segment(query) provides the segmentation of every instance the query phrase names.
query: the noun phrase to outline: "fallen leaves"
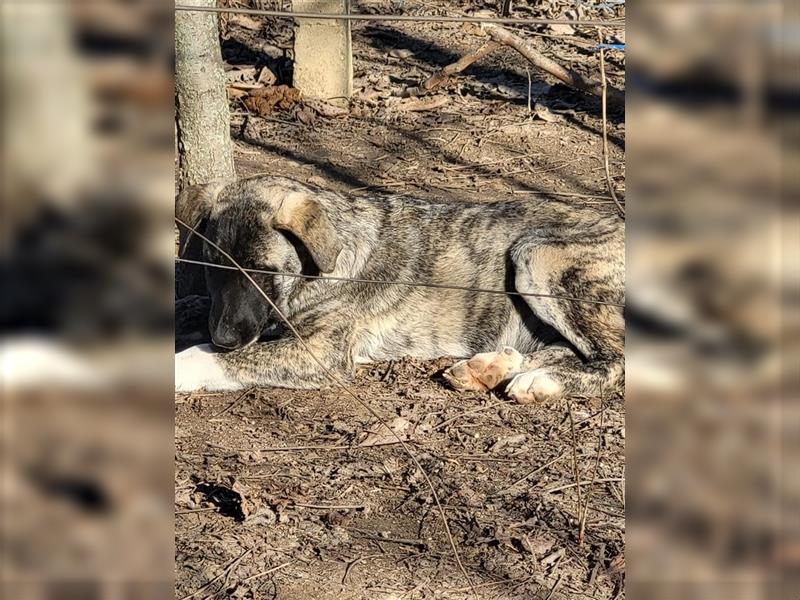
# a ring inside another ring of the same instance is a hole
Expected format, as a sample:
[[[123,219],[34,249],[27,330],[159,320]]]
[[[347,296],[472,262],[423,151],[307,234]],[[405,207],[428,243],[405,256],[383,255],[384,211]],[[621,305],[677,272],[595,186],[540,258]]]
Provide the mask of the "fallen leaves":
[[[251,111],[255,113],[259,116],[270,116],[276,107],[285,110],[290,108],[300,102],[301,96],[299,91],[295,88],[285,85],[280,85],[263,88],[255,89],[250,92],[248,97],[244,99],[244,105]]]
[[[387,425],[385,424],[380,424],[367,432],[366,437],[357,445],[361,447],[378,446],[398,443],[398,438],[407,441],[411,439],[415,429],[415,425],[410,421],[402,417],[397,417]]]

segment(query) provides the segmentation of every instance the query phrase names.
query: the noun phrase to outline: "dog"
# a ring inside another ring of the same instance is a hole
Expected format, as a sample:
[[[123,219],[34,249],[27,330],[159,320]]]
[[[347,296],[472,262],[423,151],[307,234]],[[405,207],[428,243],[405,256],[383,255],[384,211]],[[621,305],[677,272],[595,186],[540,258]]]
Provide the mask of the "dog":
[[[353,376],[357,364],[405,358],[430,359],[449,356],[462,359],[445,372],[445,379],[458,390],[485,390],[503,387],[510,397],[520,402],[621,391],[624,377],[624,224],[621,218],[551,200],[497,201],[483,203],[439,202],[394,196],[348,196],[281,177],[264,175],[188,188],[177,198],[177,213],[202,224],[202,234],[246,268],[307,276],[395,282],[385,284],[252,273],[252,277],[306,341],[299,342],[256,288],[240,271],[206,266],[208,329],[212,343],[197,345],[176,354],[176,391],[228,391],[259,385],[313,390],[331,384],[330,372],[345,381]],[[231,266],[219,251],[204,243],[204,262]],[[410,286],[415,281],[469,289]],[[309,349],[325,367],[309,356]]]

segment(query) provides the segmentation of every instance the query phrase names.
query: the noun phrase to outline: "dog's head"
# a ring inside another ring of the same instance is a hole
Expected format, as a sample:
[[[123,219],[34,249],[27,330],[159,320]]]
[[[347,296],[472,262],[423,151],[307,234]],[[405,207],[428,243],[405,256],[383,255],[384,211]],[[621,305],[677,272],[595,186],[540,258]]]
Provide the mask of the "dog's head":
[[[298,274],[332,273],[342,247],[335,229],[315,190],[289,179],[263,176],[225,183],[221,182],[189,188],[179,198],[179,215],[189,213],[197,219],[203,216],[207,218],[203,234],[228,253],[244,268]],[[214,344],[224,349],[238,349],[256,341],[276,318],[271,312],[269,304],[247,278],[238,271],[206,267],[206,280],[211,302],[209,328]],[[290,302],[305,282],[299,278],[257,273],[250,273],[253,279],[283,312],[288,310]],[[204,254],[207,262],[231,266],[230,262],[210,244],[205,244]]]

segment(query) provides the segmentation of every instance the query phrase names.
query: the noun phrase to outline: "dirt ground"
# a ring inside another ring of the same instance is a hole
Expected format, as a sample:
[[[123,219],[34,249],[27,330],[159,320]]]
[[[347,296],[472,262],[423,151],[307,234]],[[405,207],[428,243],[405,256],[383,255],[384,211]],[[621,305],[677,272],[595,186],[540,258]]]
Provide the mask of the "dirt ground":
[[[624,598],[624,399],[579,398],[551,405],[519,405],[489,393],[455,393],[439,377],[454,358],[430,363],[406,362],[364,366],[351,386],[381,416],[402,431],[437,490],[462,561],[476,589],[473,593],[456,563],[429,489],[418,469],[369,412],[335,389],[309,392],[258,388],[243,393],[176,396],[176,597],[278,598],[285,600],[424,598]],[[398,193],[460,201],[516,197],[521,203],[534,194],[570,204],[590,204],[603,211],[617,210],[607,193],[603,164],[599,99],[581,95],[531,70],[529,83],[523,58],[503,47],[433,94],[439,108],[409,112],[400,93],[483,42],[457,25],[356,22],[353,26],[356,93],[344,116],[326,117],[299,101],[257,117],[242,98],[231,98],[239,174],[271,173],[287,175],[331,189],[361,193]],[[281,83],[290,83],[287,60],[257,51],[259,41],[291,48],[291,29],[284,23],[263,18],[259,36],[231,21],[222,24],[227,36],[223,51],[230,71],[267,65]],[[593,77],[599,74],[594,31],[578,31],[567,40],[527,36],[536,47],[561,63]],[[624,197],[624,114],[613,109],[609,116],[611,172],[619,194]],[[407,1],[404,14],[458,14],[481,6],[464,1],[431,9]],[[565,7],[554,1],[537,7],[518,6],[514,16],[562,16]],[[611,51],[606,65],[610,83],[624,89],[623,54]],[[392,12],[398,3],[373,2],[354,5],[353,12]],[[586,18],[610,15],[585,11]]]

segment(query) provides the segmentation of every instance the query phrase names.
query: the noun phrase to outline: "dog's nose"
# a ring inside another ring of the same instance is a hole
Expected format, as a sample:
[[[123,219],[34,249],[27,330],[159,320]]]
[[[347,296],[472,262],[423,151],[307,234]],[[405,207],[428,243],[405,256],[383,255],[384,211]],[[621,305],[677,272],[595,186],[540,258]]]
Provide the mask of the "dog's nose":
[[[232,327],[216,327],[212,333],[212,340],[215,346],[227,350],[234,350],[243,346],[244,342],[243,338],[238,328]]]

